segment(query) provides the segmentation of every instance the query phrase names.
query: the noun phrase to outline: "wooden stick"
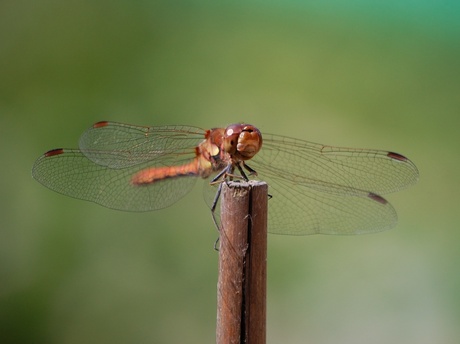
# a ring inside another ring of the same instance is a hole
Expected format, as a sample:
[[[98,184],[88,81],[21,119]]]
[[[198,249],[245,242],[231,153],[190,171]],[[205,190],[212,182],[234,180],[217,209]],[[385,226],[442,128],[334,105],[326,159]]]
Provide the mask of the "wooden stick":
[[[216,330],[217,344],[237,343],[264,344],[266,340],[266,268],[267,246],[267,214],[268,188],[266,183],[252,181],[248,182],[232,182],[224,183],[222,190],[221,209],[221,221],[219,259],[217,332]]]

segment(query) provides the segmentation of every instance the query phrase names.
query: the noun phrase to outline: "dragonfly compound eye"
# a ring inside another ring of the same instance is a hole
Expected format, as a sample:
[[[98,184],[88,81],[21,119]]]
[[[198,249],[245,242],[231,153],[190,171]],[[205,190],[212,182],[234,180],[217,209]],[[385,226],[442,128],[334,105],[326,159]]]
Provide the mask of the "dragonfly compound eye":
[[[239,124],[235,124],[228,126],[225,130],[223,142],[223,149],[224,151],[232,156],[237,153],[237,146],[239,138],[239,137],[242,131],[243,125]]]

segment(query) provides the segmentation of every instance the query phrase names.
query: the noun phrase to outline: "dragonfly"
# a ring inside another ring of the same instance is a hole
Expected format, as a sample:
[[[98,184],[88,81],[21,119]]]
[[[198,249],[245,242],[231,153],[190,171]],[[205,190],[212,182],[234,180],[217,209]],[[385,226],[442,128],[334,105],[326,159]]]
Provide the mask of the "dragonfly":
[[[398,191],[416,183],[420,174],[414,163],[403,155],[392,151],[338,147],[314,143],[276,134],[262,134],[255,126],[241,123],[207,130],[192,126],[141,126],[105,121],[96,123],[83,133],[79,141],[79,149],[53,149],[40,156],[34,163],[32,174],[37,181],[54,191],[75,198],[90,201],[112,209],[141,212],[161,209],[172,205],[188,193],[198,179],[209,179],[208,187],[216,189],[217,194],[223,182],[238,175],[242,180],[255,179],[267,182],[269,189],[268,232],[277,234],[298,235],[321,234],[355,234],[379,232],[396,226],[397,216],[395,209],[382,195]],[[214,213],[218,196],[208,203]]]

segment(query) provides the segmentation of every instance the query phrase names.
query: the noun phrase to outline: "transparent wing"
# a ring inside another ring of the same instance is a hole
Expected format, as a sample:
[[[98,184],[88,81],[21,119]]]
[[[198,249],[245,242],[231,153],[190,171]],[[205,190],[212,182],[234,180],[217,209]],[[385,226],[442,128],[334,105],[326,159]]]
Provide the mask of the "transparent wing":
[[[120,123],[103,121],[95,124],[84,132],[80,138],[79,145],[80,149],[89,159],[98,164],[114,168],[121,168],[138,164],[150,160],[154,160],[160,157],[172,154],[176,160],[182,154],[188,155],[200,142],[204,140],[205,130],[196,127],[184,126],[138,126]],[[107,154],[101,154],[101,150],[107,152]]]
[[[93,161],[104,162],[116,162],[120,160],[120,155],[104,151],[90,151],[90,155],[93,159],[89,160],[86,154],[78,150],[57,149],[44,154],[34,164],[32,174],[35,179],[50,189],[68,196],[94,202],[109,208],[128,211],[146,211],[159,209],[170,206],[190,191],[196,180],[194,176],[183,176],[179,178],[170,178],[147,185],[135,185],[131,183],[132,176],[140,170],[155,166],[175,163],[179,162],[171,155],[148,161],[132,166],[128,164],[124,167],[118,164],[116,169],[103,164],[97,164]],[[194,157],[193,151],[188,157],[187,161]]]
[[[275,135],[265,135],[262,150],[247,164],[258,172],[258,178],[267,182],[269,186],[269,193],[273,196],[269,201],[269,232],[274,233],[300,235],[320,233],[327,234],[354,234],[379,231],[393,227],[397,221],[397,215],[393,208],[380,194],[395,192],[415,183],[418,178],[418,170],[410,160],[396,153],[386,151],[333,147]]]
[[[172,204],[189,192],[196,179],[192,176],[182,176],[178,178],[169,178],[146,185],[134,185],[131,181],[134,174],[146,168],[176,166],[188,163],[196,156],[195,148],[204,139],[205,131],[196,127],[172,126],[144,127],[112,122],[98,122],[84,132],[80,139],[80,150],[57,149],[46,153],[35,162],[33,169],[33,177],[50,189],[72,197],[92,201],[110,208],[131,211],[145,211],[163,208]]]

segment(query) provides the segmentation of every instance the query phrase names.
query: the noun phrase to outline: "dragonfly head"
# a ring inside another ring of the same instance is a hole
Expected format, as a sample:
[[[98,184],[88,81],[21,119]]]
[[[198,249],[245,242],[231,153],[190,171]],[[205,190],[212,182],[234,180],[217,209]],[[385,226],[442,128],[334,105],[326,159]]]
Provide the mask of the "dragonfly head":
[[[246,160],[251,159],[254,155],[258,153],[262,145],[262,136],[259,130],[254,126],[246,124],[234,124],[229,126],[225,129],[223,141],[223,150],[234,158],[241,160]]]

